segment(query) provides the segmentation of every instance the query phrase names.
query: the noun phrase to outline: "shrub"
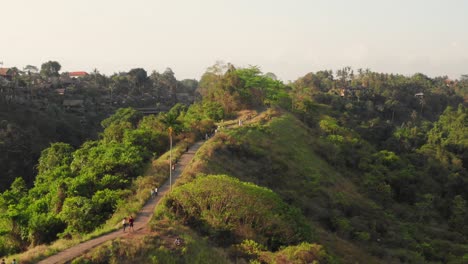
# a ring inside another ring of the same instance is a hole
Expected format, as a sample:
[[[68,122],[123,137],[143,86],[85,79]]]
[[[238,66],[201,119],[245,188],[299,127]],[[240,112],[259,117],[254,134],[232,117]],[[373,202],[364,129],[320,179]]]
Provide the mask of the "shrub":
[[[231,177],[219,175],[200,177],[194,181],[179,187],[171,193],[165,201],[165,205],[181,220],[213,238],[219,243],[228,244],[246,239],[251,239],[266,245],[271,249],[275,249],[279,246],[310,239],[310,227],[305,224],[304,218],[298,210],[287,205],[271,190],[248,183],[243,182]]]

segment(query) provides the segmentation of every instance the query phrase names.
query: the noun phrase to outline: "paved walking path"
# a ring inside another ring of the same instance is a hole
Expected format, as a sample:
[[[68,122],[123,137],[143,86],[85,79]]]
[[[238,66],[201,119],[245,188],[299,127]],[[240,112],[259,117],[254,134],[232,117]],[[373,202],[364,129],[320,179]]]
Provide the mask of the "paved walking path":
[[[58,253],[43,260],[37,263],[47,264],[64,263],[70,261],[102,243],[112,239],[142,232],[149,222],[153,214],[155,207],[160,201],[161,199],[170,188],[168,179],[158,190],[158,196],[149,199],[142,209],[140,210],[135,219],[134,226],[134,232],[124,232],[120,229],[74,246]],[[181,156],[177,164],[175,169],[172,173],[172,184],[174,184],[184,169],[186,165],[190,163],[194,155],[203,143],[203,141],[200,141],[191,146],[188,151]]]

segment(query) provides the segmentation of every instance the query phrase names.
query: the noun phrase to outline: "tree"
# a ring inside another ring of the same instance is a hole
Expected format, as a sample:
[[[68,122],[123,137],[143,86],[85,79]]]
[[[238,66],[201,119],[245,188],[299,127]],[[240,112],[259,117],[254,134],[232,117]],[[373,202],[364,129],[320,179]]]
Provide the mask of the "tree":
[[[184,106],[181,104],[176,104],[171,110],[165,113],[160,113],[158,117],[160,122],[165,125],[166,130],[167,129],[172,128],[176,135],[177,134],[182,131],[182,124],[180,120],[179,121],[179,117],[182,111],[185,110]]]
[[[456,195],[458,196],[455,196],[452,202],[452,209],[451,218],[450,216],[449,222],[451,226],[454,230],[461,230],[466,229],[466,224],[468,220],[468,209],[466,200],[460,195]]]
[[[69,144],[63,143],[53,143],[50,147],[42,151],[38,166],[39,174],[42,174],[49,170],[51,170],[58,166],[69,165],[72,160],[72,156],[73,148]]]
[[[130,77],[130,79],[137,89],[138,93],[141,93],[142,88],[145,84],[148,78],[147,73],[143,68],[134,68],[129,71],[128,74]]]
[[[34,73],[38,73],[39,71],[39,69],[35,66],[31,65],[27,65],[22,69],[29,74]]]
[[[42,64],[41,67],[41,72],[40,70],[41,75],[45,76],[46,77],[57,77],[59,76],[59,72],[61,69],[61,65],[56,61],[49,61],[47,62]]]
[[[143,116],[140,112],[132,108],[119,108],[115,113],[115,114],[106,119],[101,122],[102,128],[106,128],[113,124],[124,122],[128,122],[134,127],[136,127],[137,123],[140,121]]]

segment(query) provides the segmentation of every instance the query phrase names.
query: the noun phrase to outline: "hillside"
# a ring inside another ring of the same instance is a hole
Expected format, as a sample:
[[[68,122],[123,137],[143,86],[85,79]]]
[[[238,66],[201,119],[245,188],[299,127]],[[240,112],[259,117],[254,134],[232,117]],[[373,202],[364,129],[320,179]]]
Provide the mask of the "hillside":
[[[225,174],[272,189],[285,201],[301,209],[315,231],[314,241],[324,245],[326,249],[344,263],[401,262],[416,263],[442,260],[456,264],[468,251],[465,237],[438,224],[423,224],[411,217],[411,207],[403,204],[390,207],[377,203],[368,196],[359,183],[359,175],[354,175],[349,171],[345,175],[334,166],[326,161],[316,153],[321,153],[317,131],[311,130],[291,115],[276,111],[269,111],[259,116],[246,125],[221,132],[203,146],[199,155],[185,176],[185,180],[189,181],[199,174]],[[406,216],[401,215],[402,210],[406,210]]]
[[[347,256],[345,263],[357,261],[361,263],[377,263],[376,259],[360,249],[361,245],[351,243],[335,235],[333,231],[340,232],[340,225],[346,225],[346,220],[341,215],[352,213],[355,220],[366,215],[379,215],[379,210],[375,204],[361,195],[354,184],[348,179],[344,177],[314,152],[315,140],[313,132],[291,115],[274,111],[270,111],[260,115],[244,126],[223,131],[204,145],[197,160],[187,172],[186,179],[192,178],[199,173],[208,174],[224,174],[231,175],[244,181],[253,183],[270,188],[281,196],[283,200],[301,209],[302,213],[308,218],[308,222],[314,228],[314,241],[325,245],[327,250],[339,256]],[[384,219],[380,219],[375,225],[385,225]]]

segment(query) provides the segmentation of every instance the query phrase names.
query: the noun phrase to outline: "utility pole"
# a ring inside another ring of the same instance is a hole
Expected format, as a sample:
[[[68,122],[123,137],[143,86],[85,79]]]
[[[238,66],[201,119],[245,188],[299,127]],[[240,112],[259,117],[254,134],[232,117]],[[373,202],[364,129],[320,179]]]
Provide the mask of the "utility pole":
[[[170,146],[170,162],[169,166],[170,176],[170,193],[172,190],[172,134],[173,130],[172,127],[169,127]]]

